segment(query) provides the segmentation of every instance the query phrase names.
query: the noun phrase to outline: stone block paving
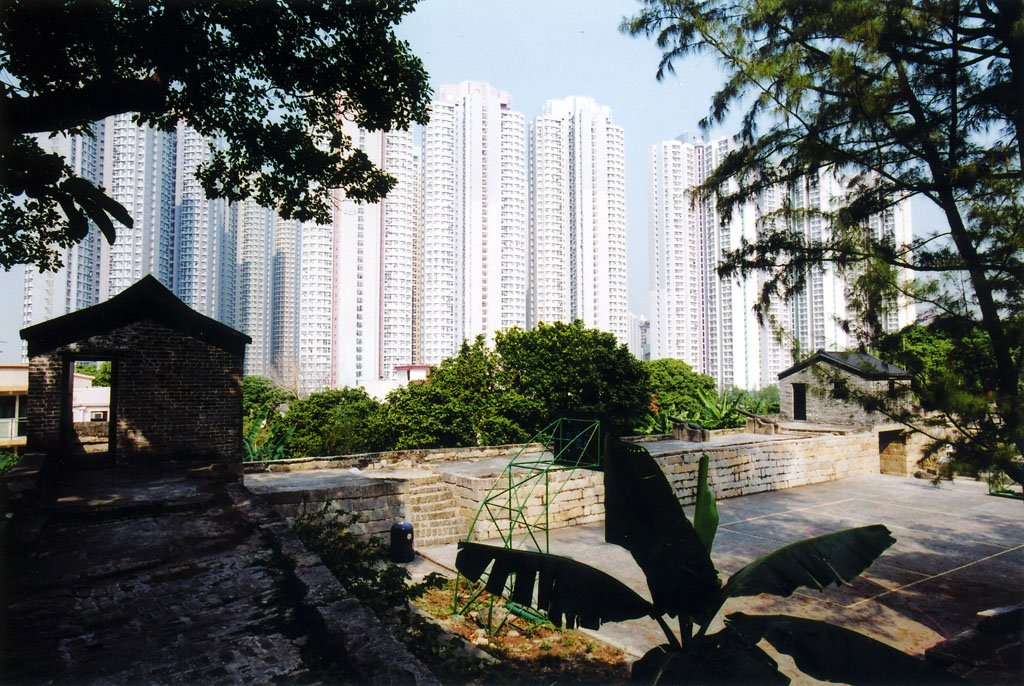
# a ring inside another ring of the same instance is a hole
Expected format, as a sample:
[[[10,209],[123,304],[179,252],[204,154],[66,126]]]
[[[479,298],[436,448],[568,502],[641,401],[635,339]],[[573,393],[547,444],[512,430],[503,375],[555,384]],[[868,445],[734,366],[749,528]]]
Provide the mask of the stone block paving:
[[[344,637],[331,630],[355,619],[361,626],[344,628],[362,641],[359,653],[369,654],[379,648],[396,655],[405,651],[390,637],[380,639],[375,618],[356,606],[315,555],[307,554],[280,519],[237,484],[226,484],[208,474],[155,475],[151,473],[85,472],[70,475],[41,528],[14,520],[3,563],[3,619],[0,629],[0,683],[164,683],[168,684],[361,683],[388,681],[357,667],[366,655],[346,656]],[[410,683],[436,683],[426,671],[406,680]]]

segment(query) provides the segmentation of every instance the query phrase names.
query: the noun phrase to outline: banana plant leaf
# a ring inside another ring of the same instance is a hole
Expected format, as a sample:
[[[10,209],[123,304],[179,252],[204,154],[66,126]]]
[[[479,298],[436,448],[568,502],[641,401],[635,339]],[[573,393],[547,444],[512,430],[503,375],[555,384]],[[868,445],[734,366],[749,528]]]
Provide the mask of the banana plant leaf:
[[[622,546],[628,550],[645,574],[656,611],[660,614],[702,617],[717,607],[721,583],[711,558],[696,530],[687,518],[677,497],[659,465],[644,447],[616,440],[610,441],[606,453],[605,481],[606,541]]]
[[[840,584],[856,577],[896,541],[884,525],[876,525],[843,530],[799,541],[783,547],[754,561],[734,574],[722,589],[722,598],[753,595],[768,593],[785,597],[801,586],[822,590],[830,583]]]
[[[484,589],[495,595],[503,595],[509,576],[515,576],[510,601],[546,612],[550,621],[557,626],[568,625],[571,629],[578,626],[597,630],[603,622],[621,621],[652,615],[654,611],[652,604],[620,581],[599,570],[566,557],[468,542],[460,542],[456,562],[457,570],[473,582],[479,580],[486,568],[494,562]]]
[[[696,499],[694,513],[694,526],[708,554],[710,555],[719,522],[719,516],[714,496],[708,484],[709,457],[705,452],[700,459],[698,470],[698,481],[696,489]]]
[[[713,683],[736,684],[744,683],[757,684],[789,684],[790,679],[779,671],[777,663],[759,647],[727,627],[716,634],[696,637],[679,649],[665,643],[650,650],[631,667],[631,680],[636,683],[657,684],[678,684],[683,683],[702,684]]]
[[[783,615],[750,615],[736,613],[726,616],[726,624],[752,644],[764,637],[776,650],[793,657],[798,669],[817,679],[852,684],[929,684],[966,683],[957,677],[931,664],[857,632],[825,622]]]

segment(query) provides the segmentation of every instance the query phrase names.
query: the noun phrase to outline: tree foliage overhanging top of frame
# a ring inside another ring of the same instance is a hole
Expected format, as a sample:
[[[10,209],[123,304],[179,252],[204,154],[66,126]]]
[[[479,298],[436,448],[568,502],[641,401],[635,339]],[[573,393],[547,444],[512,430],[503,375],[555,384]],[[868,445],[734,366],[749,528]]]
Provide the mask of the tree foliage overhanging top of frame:
[[[329,190],[342,188],[349,198],[373,202],[385,196],[395,180],[375,167],[341,130],[341,116],[368,130],[387,130],[425,121],[430,92],[421,62],[393,32],[394,25],[411,10],[416,0],[285,2],[148,3],[87,0],[64,3],[9,0],[0,16],[0,267],[26,261],[47,269],[61,266],[55,247],[67,247],[84,237],[90,220],[112,237],[111,218],[130,227],[131,218],[94,187],[80,179],[59,156],[45,153],[32,134],[52,132],[90,135],[92,122],[120,113],[134,113],[135,122],[171,131],[180,120],[220,143],[198,175],[208,196],[236,201],[250,197],[290,219],[330,221]]]

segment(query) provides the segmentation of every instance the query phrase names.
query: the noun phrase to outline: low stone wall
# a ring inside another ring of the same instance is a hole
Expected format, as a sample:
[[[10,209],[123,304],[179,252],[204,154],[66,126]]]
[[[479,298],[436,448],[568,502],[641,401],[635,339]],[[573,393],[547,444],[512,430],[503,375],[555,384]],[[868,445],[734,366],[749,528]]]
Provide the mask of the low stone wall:
[[[404,520],[415,523],[417,544],[451,543],[465,538],[472,531],[472,540],[487,540],[509,532],[509,497],[507,480],[495,484],[508,463],[504,456],[453,460],[450,451],[435,451],[417,469],[389,470],[315,469],[315,461],[303,461],[300,468],[248,473],[245,485],[290,517],[328,502],[331,509],[360,514],[365,519],[354,530],[364,534],[386,534],[394,522]],[[735,440],[685,444],[677,449],[664,450],[674,444],[648,444],[683,504],[693,503],[699,459],[705,452],[711,457],[709,475],[712,489],[718,499],[823,482],[880,471],[878,433],[868,430],[833,431],[827,432],[763,436],[735,434]],[[524,503],[526,521],[552,529],[604,521],[604,473],[580,469],[537,473],[537,477],[526,481],[527,470],[514,473],[513,513]],[[489,511],[478,513],[487,496],[491,497]],[[526,528],[519,526],[514,533],[524,533]]]
[[[688,504],[694,502],[699,459],[705,452],[710,456],[709,481],[716,498],[720,499],[835,480],[857,475],[879,472],[878,438],[874,431],[851,431],[849,432],[779,438],[777,434],[773,440],[757,440],[720,446],[707,445],[661,454],[656,458],[682,502]]]
[[[281,514],[290,520],[301,514],[314,512],[327,505],[329,512],[358,513],[362,520],[351,527],[353,531],[362,535],[382,535],[389,531],[392,524],[406,518],[406,505],[403,497],[412,488],[411,484],[400,479],[373,479],[351,475],[340,474],[335,484],[325,487],[318,484],[304,488],[300,482],[286,489],[263,489],[258,482],[247,479],[246,486],[258,494]]]
[[[472,540],[485,540],[508,534],[510,525],[509,499],[511,494],[512,516],[517,517],[518,503],[525,503],[523,518],[532,525],[545,525],[545,506],[550,502],[546,516],[546,527],[552,529],[604,521],[604,489],[602,473],[588,470],[549,472],[546,485],[543,474],[528,480],[522,474],[513,481],[518,485],[513,493],[507,492],[507,483],[500,484],[492,491],[499,473],[475,476],[466,476],[438,470],[453,495],[460,521],[460,530],[467,533],[472,529]],[[481,505],[490,494],[489,508],[481,513]],[[514,534],[525,533],[526,527],[518,523]]]
[[[283,472],[339,468],[356,468],[366,470],[379,470],[429,467],[434,464],[452,461],[506,456],[510,459],[525,447],[528,454],[539,453],[544,449],[540,444],[507,444],[509,445],[454,448],[424,449],[379,452],[338,456],[323,456],[267,461],[248,462],[243,465],[244,473],[269,472]]]
[[[86,421],[84,422],[74,422],[74,432],[80,439],[85,438],[96,438],[107,439],[109,432],[109,422],[104,421],[96,422]]]

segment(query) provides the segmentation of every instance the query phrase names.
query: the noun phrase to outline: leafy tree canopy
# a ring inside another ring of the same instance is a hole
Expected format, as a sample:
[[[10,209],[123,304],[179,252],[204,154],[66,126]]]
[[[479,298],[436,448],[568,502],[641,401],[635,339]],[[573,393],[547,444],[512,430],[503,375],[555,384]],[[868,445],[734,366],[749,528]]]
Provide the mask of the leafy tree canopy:
[[[622,435],[648,411],[651,393],[647,370],[610,334],[587,328],[578,320],[572,324],[556,323],[525,331],[518,328],[496,334],[493,349],[482,336],[463,344],[458,354],[431,370],[425,383],[412,383],[389,394],[382,412],[373,420],[382,442],[396,449],[506,444],[526,441],[559,417],[600,419],[604,430]]]
[[[93,377],[92,386],[105,387],[110,386],[111,378],[111,361],[103,361],[98,364],[76,363],[76,372],[88,375]]]
[[[522,419],[524,428],[529,426],[531,435],[559,417],[602,420],[602,430],[617,435],[624,435],[645,415],[650,405],[652,387],[647,369],[622,345],[618,345],[613,334],[586,328],[581,320],[569,324],[558,322],[548,325],[542,323],[529,331],[516,328],[495,334],[495,351],[500,356],[507,385],[524,400],[520,407],[530,413]]]
[[[643,362],[651,378],[653,394],[660,409],[674,407],[677,415],[681,417],[695,417],[700,414],[702,406],[698,391],[715,393],[715,381],[709,376],[695,372],[685,361],[671,358],[662,358]]]
[[[830,263],[847,275],[854,288],[852,327],[865,343],[878,342],[884,313],[901,293],[925,305],[929,313],[964,331],[976,325],[988,336],[996,383],[983,401],[987,411],[960,415],[957,404],[945,407],[958,455],[978,465],[996,465],[1020,475],[1020,456],[1024,443],[1020,342],[1024,336],[1024,178],[1020,169],[1024,150],[1024,3],[1014,0],[896,0],[884,3],[856,0],[809,3],[802,0],[642,0],[644,7],[622,25],[630,34],[654,37],[663,53],[657,76],[663,78],[680,58],[696,53],[714,53],[729,76],[713,99],[704,128],[721,123],[734,107],[745,107],[739,149],[729,154],[699,190],[702,198],[716,197],[723,215],[762,193],[829,168],[847,181],[847,195],[834,210],[808,210],[788,201],[761,226],[759,238],[730,254],[720,274],[766,273],[759,309],[764,316],[774,297],[800,291],[811,268]],[[929,199],[942,211],[949,226],[918,232],[910,246],[896,245],[889,234],[864,231],[866,220],[910,195]],[[792,220],[819,217],[829,229],[820,240],[789,231]],[[912,273],[914,282],[901,278],[900,271]]]
[[[397,389],[388,394],[383,410],[374,420],[375,431],[391,449],[399,450],[419,448],[460,447],[477,445],[470,407],[456,399],[443,386],[425,382],[411,382],[406,386]]]
[[[371,449],[375,441],[370,432],[369,420],[379,409],[379,404],[361,388],[342,388],[313,393],[307,398],[291,402],[280,429],[293,431],[289,443],[291,457],[340,455],[366,452]]]
[[[257,413],[264,414],[277,410],[279,406],[295,399],[294,395],[282,389],[269,379],[258,375],[250,375],[244,377],[242,381],[243,401],[243,415],[252,416]]]
[[[381,199],[395,180],[375,167],[341,130],[343,117],[368,130],[387,130],[425,121],[430,89],[421,62],[392,31],[416,0],[323,0],[319,2],[211,2],[153,3],[130,0],[73,0],[65,3],[7,0],[0,15],[0,226],[0,267],[27,262],[46,270],[60,268],[59,251],[84,238],[92,221],[113,241],[116,221],[130,227],[133,220],[122,207],[90,182],[75,175],[64,159],[41,149],[36,133],[89,134],[90,123],[114,114],[132,112],[137,123],[171,131],[182,120],[202,134],[222,141],[198,174],[209,198],[252,199],[289,219],[329,221],[328,190],[343,189],[349,197],[367,202]]]

